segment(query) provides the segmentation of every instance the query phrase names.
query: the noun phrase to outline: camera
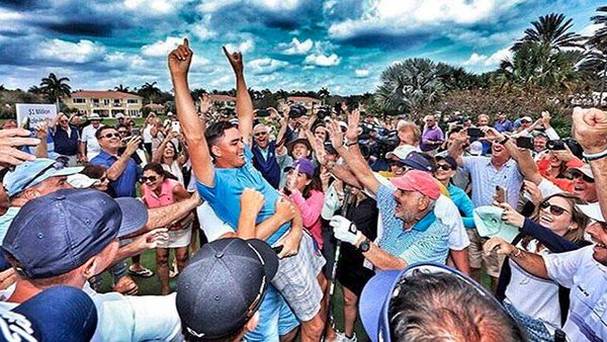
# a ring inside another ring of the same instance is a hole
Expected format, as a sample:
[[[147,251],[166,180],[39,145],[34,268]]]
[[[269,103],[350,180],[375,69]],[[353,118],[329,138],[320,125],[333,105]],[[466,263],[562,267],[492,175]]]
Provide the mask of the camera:
[[[307,114],[307,110],[304,106],[299,104],[296,104],[291,106],[288,114],[289,118],[295,119],[306,115]]]

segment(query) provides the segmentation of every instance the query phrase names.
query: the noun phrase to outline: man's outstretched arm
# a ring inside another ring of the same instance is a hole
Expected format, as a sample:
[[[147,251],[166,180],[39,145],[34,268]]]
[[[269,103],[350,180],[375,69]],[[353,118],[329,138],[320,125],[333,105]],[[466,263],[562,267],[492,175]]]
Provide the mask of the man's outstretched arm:
[[[239,129],[245,143],[250,145],[252,141],[252,134],[254,114],[253,104],[245,82],[243,61],[242,54],[238,52],[229,53],[224,46],[223,50],[235,74],[236,80],[236,112],[238,116],[239,125]]]
[[[175,93],[175,102],[178,119],[190,152],[192,167],[196,176],[199,181],[208,186],[214,186],[214,170],[211,157],[204,134],[205,130],[205,126],[198,116],[194,102],[191,96],[187,78],[189,69],[192,59],[193,53],[189,46],[188,40],[184,38],[184,42],[169,54],[168,59],[168,64]]]

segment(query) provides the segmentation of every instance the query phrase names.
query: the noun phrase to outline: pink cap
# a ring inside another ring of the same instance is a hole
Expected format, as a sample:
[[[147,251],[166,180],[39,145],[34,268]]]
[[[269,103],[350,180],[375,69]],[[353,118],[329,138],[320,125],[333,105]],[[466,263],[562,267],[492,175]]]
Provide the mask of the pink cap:
[[[416,191],[434,200],[438,199],[441,193],[438,185],[435,179],[427,172],[416,170],[410,170],[404,175],[391,180],[392,184],[402,191]]]

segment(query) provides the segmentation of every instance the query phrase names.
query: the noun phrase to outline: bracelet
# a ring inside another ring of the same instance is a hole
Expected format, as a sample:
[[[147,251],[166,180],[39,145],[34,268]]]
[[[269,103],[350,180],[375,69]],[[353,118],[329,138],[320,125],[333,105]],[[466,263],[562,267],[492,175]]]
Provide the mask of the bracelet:
[[[588,154],[585,152],[583,152],[583,156],[586,160],[587,161],[592,161],[596,160],[601,159],[607,156],[607,150],[605,150],[603,151],[598,153],[592,154]]]
[[[358,144],[358,140],[354,140],[356,141],[349,142],[344,145],[347,147],[348,147]]]
[[[515,251],[514,252],[509,254],[509,256],[512,256],[516,258],[519,257],[522,253],[522,252],[519,248],[515,248]]]

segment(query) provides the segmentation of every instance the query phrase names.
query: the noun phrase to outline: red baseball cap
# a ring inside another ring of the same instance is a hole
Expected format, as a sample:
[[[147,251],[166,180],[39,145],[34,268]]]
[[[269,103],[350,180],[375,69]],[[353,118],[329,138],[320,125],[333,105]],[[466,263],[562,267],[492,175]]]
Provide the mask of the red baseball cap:
[[[438,199],[441,194],[437,181],[427,172],[416,170],[410,170],[404,175],[391,180],[392,184],[397,188],[404,191],[416,191],[434,200]]]

